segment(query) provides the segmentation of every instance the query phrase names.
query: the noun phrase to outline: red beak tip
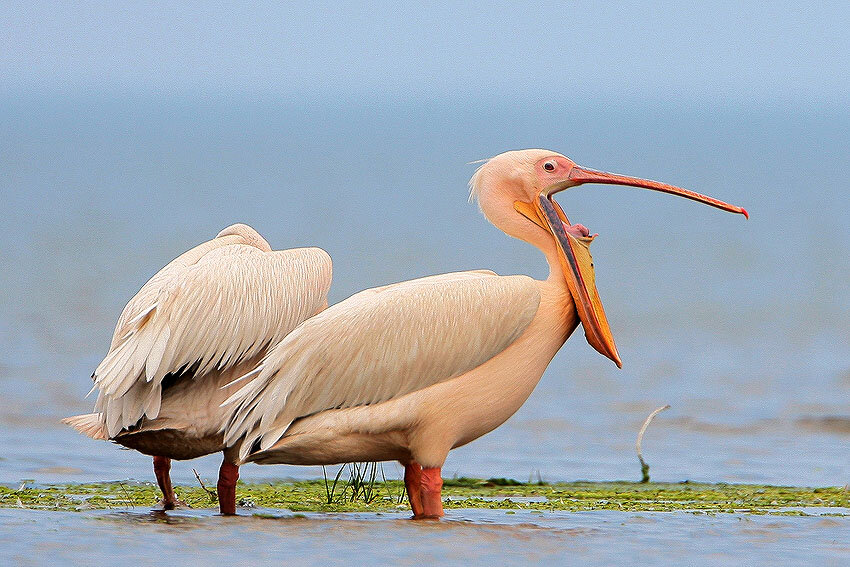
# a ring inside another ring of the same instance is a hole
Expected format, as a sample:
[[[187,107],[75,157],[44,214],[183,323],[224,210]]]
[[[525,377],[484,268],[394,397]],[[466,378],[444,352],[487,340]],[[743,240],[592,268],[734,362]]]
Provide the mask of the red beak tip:
[[[747,210],[742,207],[741,209],[741,213],[744,215],[747,220],[749,219],[749,215],[747,211]]]

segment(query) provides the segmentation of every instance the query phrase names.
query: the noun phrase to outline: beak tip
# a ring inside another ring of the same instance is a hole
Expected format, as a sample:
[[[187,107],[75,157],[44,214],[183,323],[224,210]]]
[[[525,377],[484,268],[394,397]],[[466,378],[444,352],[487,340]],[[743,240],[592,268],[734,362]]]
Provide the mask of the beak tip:
[[[746,209],[742,207],[741,208],[741,212],[745,217],[748,221],[749,219],[749,215]]]
[[[613,348],[606,353],[604,353],[606,357],[610,359],[616,365],[618,369],[622,369],[622,361],[618,352],[616,346],[612,345]]]

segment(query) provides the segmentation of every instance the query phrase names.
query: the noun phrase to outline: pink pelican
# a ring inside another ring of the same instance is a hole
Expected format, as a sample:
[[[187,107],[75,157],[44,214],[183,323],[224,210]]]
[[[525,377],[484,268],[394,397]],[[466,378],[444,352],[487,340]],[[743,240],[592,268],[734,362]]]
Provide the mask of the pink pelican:
[[[589,344],[620,366],[621,362],[595,286],[589,245],[594,238],[584,226],[570,223],[551,195],[586,182],[627,185],[675,194],[725,210],[748,215],[744,209],[671,185],[582,168],[559,153],[537,149],[502,153],[483,164],[470,181],[471,190],[486,218],[502,231],[541,249],[549,265],[549,277],[542,282],[523,275],[500,276],[490,271],[470,271],[422,278],[360,292],[304,321],[269,351],[256,367],[235,381],[240,387],[222,404],[233,412],[225,430],[225,445],[238,448],[239,462],[315,465],[362,461],[398,460],[405,467],[404,478],[414,518],[437,518],[443,515],[441,469],[449,451],[492,431],[515,413],[530,395],[554,355],[581,321]]]
[[[248,225],[236,224],[222,230],[217,237],[182,254],[155,274],[126,305],[117,323],[109,351],[92,376],[98,396],[94,413],[67,418],[63,421],[92,438],[110,440],[153,457],[156,479],[163,494],[162,507],[171,510],[177,503],[170,479],[171,459],[190,459],[224,450],[217,487],[221,514],[235,514],[235,489],[238,476],[236,448],[225,447],[221,430],[233,411],[220,405],[235,389],[226,385],[256,366],[274,346],[303,321],[326,308],[332,270],[330,257],[322,249],[312,248],[272,251],[267,241]]]

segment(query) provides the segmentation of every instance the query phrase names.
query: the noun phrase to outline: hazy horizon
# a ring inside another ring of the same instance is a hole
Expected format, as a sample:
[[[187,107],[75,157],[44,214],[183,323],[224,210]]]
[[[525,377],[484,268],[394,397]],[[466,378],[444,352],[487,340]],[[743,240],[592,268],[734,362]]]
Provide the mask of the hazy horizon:
[[[808,6],[792,2],[746,4],[729,0],[700,5],[575,2],[565,5],[542,2],[501,2],[471,5],[445,3],[428,9],[385,1],[366,4],[313,3],[309,7],[259,3],[244,11],[197,2],[111,4],[32,2],[6,2],[0,10],[4,23],[0,30],[0,94],[31,95],[49,91],[58,95],[179,96],[202,99],[209,96],[336,100],[516,100],[523,104],[550,101],[650,101],[674,103],[787,108],[841,108],[850,97],[850,34],[846,33],[850,12],[847,2],[826,2]]]

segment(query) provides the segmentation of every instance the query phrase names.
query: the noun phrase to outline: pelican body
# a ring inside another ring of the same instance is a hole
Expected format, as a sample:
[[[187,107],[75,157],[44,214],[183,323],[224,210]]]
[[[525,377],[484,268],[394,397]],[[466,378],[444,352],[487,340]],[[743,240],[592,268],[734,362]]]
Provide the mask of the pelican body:
[[[225,428],[225,445],[238,448],[238,462],[306,464],[329,464],[356,461],[398,460],[405,466],[405,484],[415,519],[442,517],[441,469],[449,451],[494,430],[518,410],[532,392],[551,360],[580,322],[589,343],[619,366],[621,362],[595,287],[589,245],[594,237],[581,225],[571,224],[552,197],[553,193],[584,183],[612,183],[642,187],[672,193],[746,216],[746,210],[674,186],[581,168],[560,154],[543,149],[506,152],[484,163],[469,183],[486,218],[505,233],[530,243],[544,253],[550,271],[542,282],[523,275],[501,276],[489,271],[460,272],[418,279],[360,292],[304,321],[268,352],[258,365],[227,388],[239,387],[223,402],[233,413]]]
[[[327,307],[327,295],[331,280],[331,259],[323,250],[312,248],[272,251],[267,241],[248,225],[238,224],[223,229],[215,238],[184,253],[156,273],[127,304],[118,320],[109,351],[92,376],[98,396],[94,413],[64,419],[66,423],[92,438],[112,441],[154,457],[154,471],[163,494],[162,507],[169,510],[177,504],[169,476],[171,459],[190,459],[221,451],[225,453],[218,480],[218,496],[222,514],[235,514],[235,488],[238,477],[237,446],[226,446],[221,430],[231,417],[232,409],[221,405],[237,388],[227,385],[253,368],[298,324]]]

